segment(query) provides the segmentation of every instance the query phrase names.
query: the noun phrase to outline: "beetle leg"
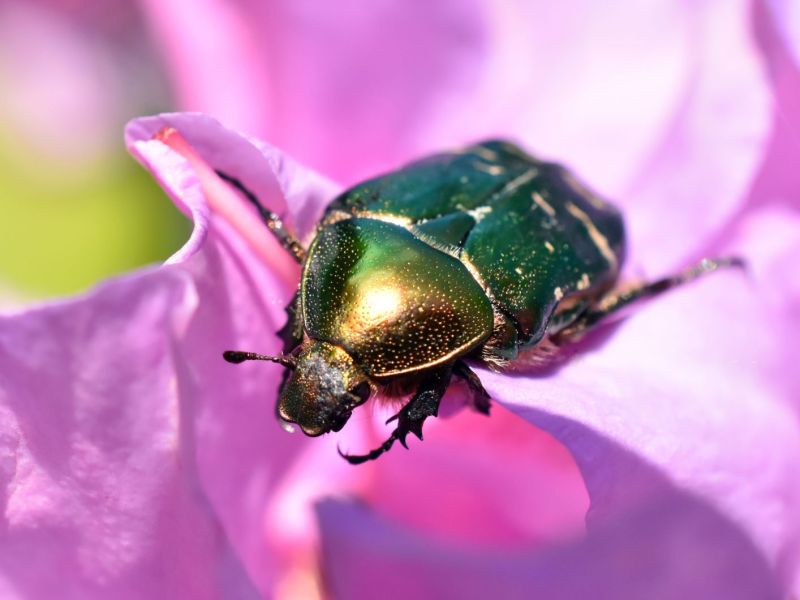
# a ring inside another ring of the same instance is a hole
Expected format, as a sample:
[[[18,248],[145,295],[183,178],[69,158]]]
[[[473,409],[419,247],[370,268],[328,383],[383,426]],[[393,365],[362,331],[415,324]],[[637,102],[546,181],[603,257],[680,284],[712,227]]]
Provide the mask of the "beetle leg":
[[[727,268],[731,267],[742,268],[746,266],[744,260],[738,257],[723,257],[721,258],[705,259],[677,274],[625,290],[611,292],[601,298],[598,303],[589,308],[572,323],[553,336],[553,341],[560,344],[579,340],[586,332],[608,317],[617,313],[636,301],[656,296],[673,288],[682,285],[721,268]]]
[[[279,242],[295,259],[298,263],[302,263],[306,254],[306,250],[293,234],[287,230],[280,216],[269,210],[263,205],[255,194],[251,191],[239,180],[219,170],[215,170],[215,173],[223,180],[235,188],[250,202],[254,205],[268,228]]]
[[[294,294],[292,299],[285,309],[287,320],[285,324],[281,329],[277,331],[277,334],[283,342],[283,350],[284,354],[288,354],[301,344],[303,336],[302,324],[298,314],[300,310],[299,291]]]
[[[476,411],[482,414],[489,415],[491,404],[491,398],[483,386],[478,376],[464,361],[457,360],[453,368],[453,374],[457,377],[465,381],[472,394],[472,405]]]
[[[422,426],[426,418],[437,416],[440,402],[449,385],[453,371],[453,366],[446,366],[436,370],[429,376],[422,380],[415,394],[399,413],[391,418],[386,423],[397,420],[397,427],[386,441],[377,448],[364,455],[349,455],[339,451],[340,455],[352,464],[359,464],[375,459],[391,448],[395,441],[399,441],[407,449],[406,437],[411,432],[421,440],[423,439]]]

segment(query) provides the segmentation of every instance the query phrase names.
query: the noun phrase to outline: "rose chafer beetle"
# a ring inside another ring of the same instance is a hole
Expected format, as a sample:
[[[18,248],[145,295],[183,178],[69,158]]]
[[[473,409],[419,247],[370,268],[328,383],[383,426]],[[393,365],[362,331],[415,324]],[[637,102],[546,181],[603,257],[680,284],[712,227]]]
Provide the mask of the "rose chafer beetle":
[[[276,412],[283,422],[297,424],[310,437],[341,429],[352,414],[371,394],[389,389],[414,391],[411,398],[393,419],[397,427],[383,445],[364,455],[342,455],[354,465],[375,458],[412,433],[421,439],[424,419],[437,415],[440,402],[454,376],[468,383],[474,408],[488,414],[489,396],[466,361],[477,361],[498,369],[524,355],[539,354],[580,338],[587,330],[634,301],[660,293],[720,267],[742,264],[738,258],[708,259],[674,276],[627,288],[618,287],[618,277],[625,254],[625,230],[620,212],[583,186],[568,170],[557,164],[537,160],[507,141],[488,141],[461,150],[431,156],[342,192],[327,208],[307,249],[240,181],[218,172],[257,207],[272,233],[303,266],[299,289],[287,312],[289,319],[282,332],[286,355],[274,357],[234,350],[223,353],[227,361],[271,360],[287,367]]]

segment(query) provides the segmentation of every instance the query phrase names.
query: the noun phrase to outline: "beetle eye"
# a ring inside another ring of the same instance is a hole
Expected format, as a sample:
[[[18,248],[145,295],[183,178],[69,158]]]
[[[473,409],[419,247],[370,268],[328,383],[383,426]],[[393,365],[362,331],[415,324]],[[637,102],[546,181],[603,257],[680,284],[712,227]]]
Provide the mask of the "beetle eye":
[[[361,400],[357,404],[359,405],[367,401],[371,393],[371,388],[367,382],[362,382],[350,391]]]

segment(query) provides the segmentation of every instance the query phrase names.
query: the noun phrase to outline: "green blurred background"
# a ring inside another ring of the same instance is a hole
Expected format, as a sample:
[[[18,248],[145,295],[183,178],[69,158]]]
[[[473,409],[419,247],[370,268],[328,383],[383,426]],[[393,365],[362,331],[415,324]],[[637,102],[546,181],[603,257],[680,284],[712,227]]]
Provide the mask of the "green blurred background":
[[[19,1],[0,4],[0,307],[79,292],[104,278],[167,258],[185,241],[190,226],[148,174],[126,152],[123,140],[123,125],[132,117],[174,109],[171,94],[146,26],[134,3],[40,2]]]

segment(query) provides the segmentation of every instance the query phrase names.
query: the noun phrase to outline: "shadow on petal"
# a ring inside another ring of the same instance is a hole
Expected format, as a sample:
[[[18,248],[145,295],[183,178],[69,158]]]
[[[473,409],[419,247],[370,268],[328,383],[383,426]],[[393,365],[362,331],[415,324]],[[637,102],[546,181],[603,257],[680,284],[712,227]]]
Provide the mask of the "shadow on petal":
[[[586,598],[625,600],[652,598],[663,600],[684,600],[688,598],[780,599],[782,590],[763,556],[738,526],[702,500],[667,483],[657,470],[626,450],[586,430],[581,434],[594,438],[593,443],[619,455],[621,463],[638,474],[637,479],[650,482],[645,495],[638,494],[628,510],[611,516],[594,516],[595,523],[585,538],[545,549],[483,551],[433,540],[379,517],[361,503],[329,499],[318,504],[317,512],[321,529],[323,574],[331,595],[336,598],[525,598],[540,597],[555,600]]]

